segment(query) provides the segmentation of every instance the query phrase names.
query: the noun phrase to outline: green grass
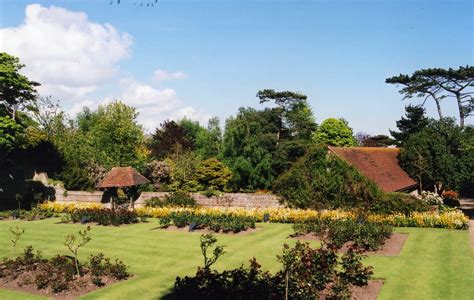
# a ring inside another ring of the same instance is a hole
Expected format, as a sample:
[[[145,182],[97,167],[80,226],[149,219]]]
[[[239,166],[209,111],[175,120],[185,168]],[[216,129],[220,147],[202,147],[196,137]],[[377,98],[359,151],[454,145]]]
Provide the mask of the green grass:
[[[109,257],[121,259],[127,264],[134,275],[133,279],[116,284],[85,295],[83,299],[157,299],[172,287],[176,276],[180,275],[193,274],[202,261],[199,246],[199,233],[176,232],[154,229],[159,225],[155,219],[150,222],[119,227],[92,226],[91,234],[94,239],[81,251],[81,257],[85,258],[92,253],[102,252]],[[386,280],[378,299],[474,299],[474,252],[469,248],[468,231],[433,229],[400,228],[397,232],[410,233],[399,257],[370,256],[366,262],[375,267],[375,277]],[[219,243],[225,245],[226,253],[215,266],[219,269],[236,267],[255,256],[265,269],[276,271],[281,267],[276,260],[276,255],[280,254],[283,243],[295,243],[286,237],[292,232],[291,225],[285,224],[257,224],[263,229],[243,236],[218,235]],[[84,225],[56,224],[58,220],[50,219],[41,221],[0,221],[0,257],[12,257],[18,255],[26,245],[32,245],[46,256],[68,252],[63,245],[64,236],[82,229]],[[12,236],[7,228],[18,225],[26,231],[13,251],[10,241]],[[42,298],[0,289],[0,299],[40,299]]]

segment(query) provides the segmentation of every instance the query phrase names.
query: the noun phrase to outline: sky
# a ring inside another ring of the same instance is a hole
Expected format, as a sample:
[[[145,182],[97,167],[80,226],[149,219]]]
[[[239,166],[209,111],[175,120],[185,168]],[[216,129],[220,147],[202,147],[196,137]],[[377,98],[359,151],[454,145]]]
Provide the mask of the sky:
[[[306,95],[318,123],[329,117],[344,117],[355,131],[373,134],[387,134],[404,112],[404,106],[409,103],[420,104],[420,100],[403,100],[396,86],[386,84],[385,79],[394,75],[410,73],[422,68],[442,67],[447,68],[474,64],[474,9],[472,1],[345,1],[199,0],[158,0],[153,7],[145,5],[156,1],[140,0],[96,0],[44,1],[0,0],[0,50],[19,57],[26,66],[23,72],[31,79],[41,83],[40,94],[58,101],[72,117],[85,106],[93,108],[117,99],[136,107],[139,113],[138,121],[150,132],[166,119],[191,118],[206,125],[208,117],[219,116],[223,127],[226,118],[235,114],[240,106],[262,108],[255,96],[258,90],[267,89],[298,91]],[[444,100],[442,106],[446,115],[455,116],[457,112],[454,100]],[[433,102],[426,102],[428,115],[436,117]]]

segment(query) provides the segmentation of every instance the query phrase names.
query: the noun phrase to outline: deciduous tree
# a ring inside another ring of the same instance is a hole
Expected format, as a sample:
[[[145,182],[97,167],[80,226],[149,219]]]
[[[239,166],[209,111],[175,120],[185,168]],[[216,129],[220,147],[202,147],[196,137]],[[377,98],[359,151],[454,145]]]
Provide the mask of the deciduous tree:
[[[446,189],[459,190],[461,186],[467,183],[473,184],[474,156],[474,136],[471,131],[463,130],[455,124],[454,119],[444,119],[439,121],[431,120],[429,125],[417,133],[411,135],[406,142],[400,153],[400,164],[412,177],[417,179],[422,187],[429,189],[433,189],[440,194]]]
[[[20,74],[20,70],[25,66],[20,63],[19,59],[6,53],[2,52],[0,55],[0,102],[11,115],[14,121],[16,118],[16,112],[21,109],[26,108],[34,102],[37,96],[36,87],[40,85],[39,83],[30,80],[24,75]]]
[[[329,118],[322,122],[318,128],[314,133],[313,140],[315,143],[341,147],[357,146],[357,141],[353,135],[353,131],[348,125],[347,121],[343,119]]]
[[[170,155],[174,154],[178,154],[193,149],[194,144],[188,133],[187,133],[185,128],[174,121],[166,120],[156,130],[152,137],[150,148],[153,155],[158,159],[163,159]]]

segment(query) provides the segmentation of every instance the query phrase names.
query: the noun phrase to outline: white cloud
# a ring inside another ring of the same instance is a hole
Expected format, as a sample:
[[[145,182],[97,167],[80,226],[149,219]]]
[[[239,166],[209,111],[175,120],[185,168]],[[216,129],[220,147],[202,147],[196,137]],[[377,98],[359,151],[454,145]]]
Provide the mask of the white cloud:
[[[53,99],[59,99],[70,116],[74,117],[85,106],[94,109],[115,99],[120,99],[125,103],[137,108],[139,115],[138,121],[148,130],[153,130],[166,119],[179,119],[185,117],[205,123],[209,116],[187,105],[178,98],[175,90],[167,88],[157,89],[149,85],[138,82],[133,79],[120,79],[119,62],[129,56],[131,52],[132,39],[130,35],[120,32],[111,25],[91,22],[86,13],[72,11],[55,6],[45,7],[38,4],[33,4],[26,7],[26,15],[23,23],[17,27],[0,28],[0,50],[19,57],[21,62],[26,65],[24,72],[29,78],[42,84],[38,91],[44,96],[52,95]],[[186,74],[182,72],[169,72],[158,69],[153,74],[154,81],[176,80],[186,78]],[[107,93],[111,88],[115,91]],[[104,98],[104,94],[110,95]],[[104,99],[99,101],[94,99]]]
[[[82,12],[76,12],[55,6],[45,7],[38,4],[31,4],[26,7],[26,15],[23,23],[17,27],[5,28],[0,29],[0,37],[2,41],[0,50],[19,57],[22,63],[26,65],[24,71],[29,78],[43,84],[39,89],[41,94],[47,95],[51,94],[55,98],[60,98],[66,102],[79,99],[96,90],[98,86],[117,76],[119,72],[118,62],[129,55],[132,39],[128,34],[119,32],[110,24],[100,24],[89,21],[87,15]]]
[[[120,83],[122,90],[120,96],[114,98],[123,101],[123,102],[136,108],[139,113],[138,121],[149,131],[153,131],[157,127],[166,119],[178,120],[184,117],[198,121],[205,125],[210,115],[197,110],[192,107],[187,105],[177,97],[175,90],[167,88],[161,89],[157,89],[149,85],[138,82],[133,79],[122,79]],[[109,101],[114,97],[108,97],[105,101]]]
[[[174,80],[178,80],[186,78],[187,76],[188,75],[181,71],[175,72],[169,72],[164,70],[158,69],[154,71],[153,76],[153,80],[157,81]]]

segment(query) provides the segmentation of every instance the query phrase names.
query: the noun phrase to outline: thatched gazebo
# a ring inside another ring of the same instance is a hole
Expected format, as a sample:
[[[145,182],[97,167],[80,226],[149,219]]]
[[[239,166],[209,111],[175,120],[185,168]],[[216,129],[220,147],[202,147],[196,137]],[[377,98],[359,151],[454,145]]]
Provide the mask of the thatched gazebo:
[[[144,184],[151,182],[150,181],[131,167],[113,167],[107,174],[104,178],[96,187],[102,189],[117,189],[123,187],[132,187]],[[133,208],[133,199],[134,198],[130,197],[130,208],[134,209]],[[113,199],[112,201],[112,208],[113,206]]]

